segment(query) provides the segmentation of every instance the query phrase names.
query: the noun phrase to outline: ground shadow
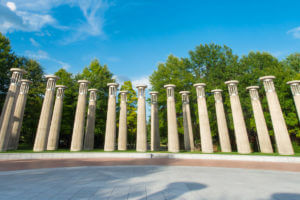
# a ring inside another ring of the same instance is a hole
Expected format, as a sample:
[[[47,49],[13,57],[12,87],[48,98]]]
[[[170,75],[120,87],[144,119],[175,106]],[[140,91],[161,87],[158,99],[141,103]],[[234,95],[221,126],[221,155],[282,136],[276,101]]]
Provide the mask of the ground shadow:
[[[300,194],[298,193],[276,193],[272,194],[272,195],[270,200],[300,200]]]

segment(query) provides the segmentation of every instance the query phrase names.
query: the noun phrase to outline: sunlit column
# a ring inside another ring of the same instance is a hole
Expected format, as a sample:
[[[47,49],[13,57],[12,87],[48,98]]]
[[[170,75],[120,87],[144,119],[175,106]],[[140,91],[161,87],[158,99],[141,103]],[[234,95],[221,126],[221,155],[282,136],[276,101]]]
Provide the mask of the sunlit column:
[[[160,149],[160,143],[159,126],[158,109],[158,92],[154,91],[148,93],[151,95],[151,151],[159,151]]]
[[[127,95],[128,91],[120,91],[120,101],[121,99],[120,106],[119,122],[119,126],[118,143],[118,150],[127,150],[127,102],[126,104],[127,99]]]
[[[108,107],[107,114],[106,127],[105,138],[104,151],[113,151],[115,150],[116,132],[116,96],[117,88],[119,84],[115,83],[108,83],[109,88]]]
[[[225,83],[228,87],[230,98],[231,107],[233,119],[234,128],[235,136],[237,147],[238,152],[244,154],[251,153],[251,150],[247,132],[243,113],[238,93],[238,89],[237,87],[238,81],[236,80],[226,81]]]
[[[274,84],[273,79],[275,79],[275,76],[263,76],[265,77],[260,77],[260,79],[263,83],[266,94],[269,109],[273,126],[275,138],[276,139],[277,147],[279,154],[284,155],[290,155],[294,154],[294,152],[291,141],[285,121],[283,115],[279,101],[275,88]]]
[[[210,128],[209,119],[206,102],[205,93],[205,88],[206,84],[204,83],[198,83],[193,85],[196,87],[197,97],[198,108],[199,120],[200,132],[201,148],[202,152],[207,153],[212,153],[213,151],[213,146],[211,132]]]
[[[165,87],[167,91],[167,110],[168,130],[168,151],[171,152],[179,152],[179,139],[177,126],[176,109],[175,104],[174,89],[176,86],[172,84],[167,84],[169,85],[164,85],[164,89]]]
[[[90,92],[88,110],[86,126],[86,129],[84,143],[84,150],[93,150],[94,148],[94,135],[95,125],[96,109],[97,91],[99,90],[95,89],[89,89],[88,91]]]
[[[55,92],[55,88],[57,79],[59,79],[57,76],[53,75],[46,75],[47,83],[45,95],[41,112],[38,126],[36,134],[35,141],[33,149],[35,151],[42,151],[46,150],[48,137],[50,126],[53,109],[53,104]]]
[[[184,135],[184,142],[185,150],[188,151],[194,151],[194,140],[193,133],[191,116],[189,100],[189,96],[190,92],[188,91],[181,91],[180,93],[182,96],[182,105],[183,117]]]
[[[137,116],[137,134],[136,147],[136,151],[143,152],[147,151],[147,138],[146,119],[146,108],[145,95],[145,91],[147,87],[146,85],[137,85],[138,93],[138,97]]]
[[[16,101],[19,93],[20,85],[22,77],[25,72],[23,69],[17,68],[11,68],[10,70],[12,73],[11,81],[10,84],[2,110],[1,116],[0,119],[0,151],[6,151],[8,145],[9,139],[9,133],[10,125],[13,121],[13,117]]]
[[[295,81],[290,81],[286,83],[289,84],[293,95],[294,101],[296,108],[298,116],[299,121],[300,119],[300,80],[293,80]]]
[[[83,149],[84,131],[85,118],[86,114],[87,94],[89,81],[85,80],[80,80],[78,81],[79,85],[79,92],[76,110],[74,124],[72,136],[71,147],[70,151],[80,151]]]
[[[251,99],[251,102],[253,110],[256,127],[259,144],[260,150],[263,153],[273,153],[273,150],[269,134],[267,126],[259,97],[259,93],[258,92],[259,86],[251,86],[246,88],[249,91]]]
[[[50,128],[49,135],[47,143],[47,150],[57,150],[58,146],[59,136],[60,132],[63,108],[63,103],[64,91],[66,87],[62,85],[58,85],[56,87],[57,89],[56,94],[56,98],[54,106],[52,118]]]
[[[220,89],[216,89],[214,90],[210,91],[214,93],[215,104],[217,121],[219,138],[221,149],[222,152],[231,152],[232,150],[230,142],[230,139],[225,114],[222,96],[222,90]]]
[[[19,139],[22,125],[25,107],[26,105],[27,97],[29,89],[29,86],[32,82],[28,80],[22,79],[21,82],[20,90],[16,103],[13,118],[12,126],[9,133],[10,135],[8,145],[8,150],[16,150],[18,146],[19,142]]]

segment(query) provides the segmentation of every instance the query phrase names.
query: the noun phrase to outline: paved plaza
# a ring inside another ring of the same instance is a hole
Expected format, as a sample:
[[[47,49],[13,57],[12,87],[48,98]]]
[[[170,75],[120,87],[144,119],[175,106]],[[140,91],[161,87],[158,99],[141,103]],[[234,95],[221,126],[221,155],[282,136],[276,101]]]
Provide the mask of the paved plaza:
[[[267,200],[293,200],[300,199],[300,172],[290,172],[266,170],[239,169],[233,168],[172,166],[90,166],[88,167],[78,167],[39,169],[11,171],[6,171],[0,172],[0,199],[7,200],[11,199],[34,200],[56,200],[79,199],[83,200],[102,199],[136,199],[140,200],[144,199],[155,200],[166,199],[170,200],[181,199],[194,200],[205,199],[209,200],[218,199],[227,199],[246,200],[250,199]]]

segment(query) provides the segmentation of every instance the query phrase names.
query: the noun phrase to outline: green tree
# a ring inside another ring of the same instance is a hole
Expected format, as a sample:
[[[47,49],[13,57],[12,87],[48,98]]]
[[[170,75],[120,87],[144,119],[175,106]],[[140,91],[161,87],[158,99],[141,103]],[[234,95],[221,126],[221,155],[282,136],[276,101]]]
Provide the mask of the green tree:
[[[134,90],[133,89],[131,81],[125,81],[121,87],[120,91],[121,90],[126,90],[128,91],[127,96],[127,135],[128,135],[127,139],[127,143],[128,143],[130,147],[134,147],[136,142],[136,138],[137,122],[137,100],[138,100],[136,91]],[[120,94],[118,97],[118,108],[120,104]]]

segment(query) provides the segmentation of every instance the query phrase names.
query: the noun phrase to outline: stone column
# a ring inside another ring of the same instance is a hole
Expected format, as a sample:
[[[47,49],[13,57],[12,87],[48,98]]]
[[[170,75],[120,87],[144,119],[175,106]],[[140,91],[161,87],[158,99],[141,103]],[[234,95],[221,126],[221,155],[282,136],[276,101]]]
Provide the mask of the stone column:
[[[295,153],[294,152],[291,141],[285,121],[283,115],[279,101],[275,88],[274,84],[273,79],[275,79],[275,76],[263,76],[265,77],[260,77],[260,80],[263,81],[264,86],[266,93],[267,100],[273,126],[274,132],[275,137],[279,154],[284,155],[292,155]]]
[[[204,83],[198,83],[193,85],[196,87],[197,96],[198,110],[199,120],[200,132],[201,148],[202,152],[207,153],[213,153],[213,146],[211,133],[208,114],[206,103],[205,92],[205,88],[206,84]]]
[[[95,122],[96,110],[96,106],[97,94],[96,94],[98,90],[96,89],[89,89],[88,91],[90,92],[88,110],[86,126],[86,130],[84,142],[84,150],[93,150],[94,148],[94,136]]]
[[[58,148],[59,137],[61,125],[61,121],[63,109],[63,103],[64,91],[66,87],[63,85],[57,85],[56,88],[57,88],[55,104],[54,105],[53,113],[50,127],[48,140],[47,143],[47,150],[57,150]]]
[[[259,87],[260,86],[251,86],[246,88],[249,92],[250,94],[252,107],[255,121],[257,132],[259,143],[260,151],[263,153],[273,153],[273,150],[269,134],[267,126],[259,97],[258,91]]]
[[[108,83],[109,89],[108,105],[107,114],[106,127],[105,138],[104,151],[113,151],[115,150],[116,130],[116,97],[117,87],[120,85],[116,83]]]
[[[20,91],[16,102],[13,118],[13,121],[11,125],[11,127],[9,131],[9,135],[8,150],[16,150],[18,146],[19,142],[19,139],[22,125],[25,107],[26,106],[27,96],[29,89],[29,84],[33,82],[23,79],[21,81]]]
[[[189,96],[190,92],[188,91],[180,91],[182,92],[178,92],[182,95],[182,105],[183,117],[184,135],[184,142],[185,150],[188,151],[194,151],[194,140],[192,127],[192,123],[190,109],[189,100]]]
[[[72,136],[71,146],[70,150],[73,151],[80,151],[83,149],[84,131],[85,117],[86,113],[87,93],[89,81],[85,80],[80,80],[78,81],[79,85],[79,92],[76,110],[74,124]]]
[[[300,120],[300,80],[293,80],[295,81],[290,81],[286,83],[290,85],[294,100],[294,101],[296,108],[298,116],[299,122]]]
[[[38,127],[37,129],[33,151],[42,151],[46,150],[47,145],[47,141],[49,132],[51,119],[52,115],[54,97],[55,91],[56,81],[58,77],[54,75],[46,75],[47,83],[43,104],[40,116]]]
[[[128,91],[120,91],[120,97],[121,95],[120,101],[121,99],[120,106],[119,124],[118,142],[118,150],[127,150],[127,105],[126,103],[127,99],[127,95]]]
[[[231,80],[224,83],[229,86],[228,87],[230,98],[231,107],[233,120],[235,136],[237,147],[238,152],[243,154],[247,154],[252,152],[250,146],[247,132],[244,118],[240,101],[238,94],[238,90],[237,87],[238,81],[236,80]]]
[[[158,93],[159,92],[153,91],[149,93],[151,96],[151,151],[159,151],[160,149],[160,143],[159,126],[158,109],[158,101],[157,97]]]
[[[215,103],[216,113],[218,129],[219,139],[221,147],[221,151],[224,152],[230,152],[232,151],[231,146],[229,134],[225,114],[222,96],[222,90],[220,89],[216,89],[214,90],[210,91],[214,93]]]
[[[11,68],[10,71],[12,71],[12,75],[10,84],[2,110],[0,120],[0,151],[6,151],[7,149],[8,144],[9,140],[9,130],[12,123],[15,106],[17,98],[19,93],[20,85],[22,77],[25,72],[23,69],[17,68]]]
[[[146,110],[145,93],[145,89],[148,87],[145,85],[137,85],[138,93],[138,98],[137,117],[137,132],[136,147],[136,151],[141,152],[146,152],[147,150],[147,138],[146,119]]]
[[[168,151],[171,152],[179,152],[180,148],[179,147],[179,139],[177,125],[176,113],[175,100],[174,93],[174,89],[176,86],[172,84],[169,84],[164,86],[165,89],[166,87],[167,93],[167,110],[168,130]]]

